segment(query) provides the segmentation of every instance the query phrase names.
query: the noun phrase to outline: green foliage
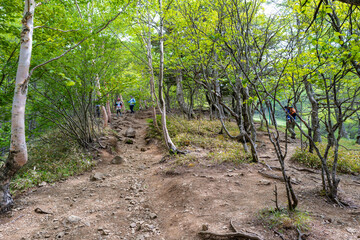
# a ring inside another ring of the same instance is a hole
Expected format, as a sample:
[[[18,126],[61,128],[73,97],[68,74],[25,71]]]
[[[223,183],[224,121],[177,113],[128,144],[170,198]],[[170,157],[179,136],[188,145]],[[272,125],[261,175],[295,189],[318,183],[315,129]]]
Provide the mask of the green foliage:
[[[349,151],[341,147],[339,150],[337,171],[343,173],[356,173],[354,172],[360,173],[360,155],[358,151]],[[303,164],[308,167],[319,169],[321,169],[321,161],[315,153],[310,153],[307,151],[301,151],[301,149],[297,149],[291,159],[298,162]],[[330,149],[328,160],[327,164],[329,168],[333,166],[333,161],[334,153],[333,149]],[[326,145],[321,143],[319,146],[321,152],[324,152]]]
[[[43,136],[47,141],[39,140],[32,142],[29,146],[29,159],[26,165],[15,175],[10,184],[13,194],[16,194],[31,187],[33,187],[45,181],[46,182],[51,183],[61,179],[65,179],[69,177],[91,169],[94,165],[90,155],[84,152],[77,144],[65,137],[58,131],[52,131]]]
[[[264,209],[259,212],[259,218],[265,225],[271,229],[298,229],[302,231],[306,231],[310,229],[310,223],[311,219],[308,213],[297,210],[295,211],[290,211],[285,208],[276,209],[272,208],[267,208],[269,209]]]
[[[201,148],[207,155],[203,157],[208,161],[218,164],[224,162],[242,163],[251,161],[251,156],[245,153],[241,143],[226,136],[219,134],[221,127],[220,123],[217,121],[203,120],[205,119],[195,120],[188,120],[180,117],[172,116],[173,117],[168,117],[167,122],[169,133],[175,145],[181,148],[184,148],[191,151]],[[199,159],[193,155],[179,155],[178,158],[184,164],[198,161]],[[161,138],[161,134],[153,127],[152,120],[149,119],[150,127],[148,134],[149,136],[154,137]],[[229,131],[233,133],[237,132],[237,127],[235,123],[227,123]],[[161,126],[161,116],[157,116],[159,126]]]

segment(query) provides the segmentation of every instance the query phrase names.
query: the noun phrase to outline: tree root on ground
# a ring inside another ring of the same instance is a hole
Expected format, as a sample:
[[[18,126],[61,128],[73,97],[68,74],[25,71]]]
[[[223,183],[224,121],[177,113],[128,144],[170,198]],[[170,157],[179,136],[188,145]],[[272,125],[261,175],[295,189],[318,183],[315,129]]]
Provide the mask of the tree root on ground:
[[[198,233],[202,239],[217,240],[263,240],[263,238],[253,233],[248,233],[240,232],[234,225],[232,221],[230,221],[230,224],[231,228],[236,232],[232,233],[216,233],[208,231],[201,231]]]
[[[226,233],[215,233],[208,231],[202,231],[198,233],[200,235],[202,239],[223,240],[249,240],[247,239],[254,240],[262,240],[264,239],[253,234],[243,233],[244,232]]]
[[[292,168],[298,171],[303,171],[311,173],[317,174],[320,172],[318,171],[317,171],[305,168],[298,168],[293,166],[289,166]]]
[[[265,177],[274,179],[279,180],[283,182],[284,182],[284,179],[282,177],[272,174],[261,171],[257,171],[260,172],[258,173]],[[292,179],[291,178],[291,183],[296,185],[300,183],[299,182]]]

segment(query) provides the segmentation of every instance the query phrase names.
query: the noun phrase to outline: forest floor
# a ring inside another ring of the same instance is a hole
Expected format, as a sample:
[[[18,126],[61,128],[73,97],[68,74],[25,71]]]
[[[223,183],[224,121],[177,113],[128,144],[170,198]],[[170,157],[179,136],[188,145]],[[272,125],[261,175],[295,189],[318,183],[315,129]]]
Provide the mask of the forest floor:
[[[146,138],[147,125],[146,119],[151,117],[150,112],[138,112],[133,115],[128,114],[119,118],[113,117],[110,134],[101,138],[103,144],[110,146],[105,150],[101,150],[97,155],[97,166],[90,172],[59,182],[32,189],[16,197],[16,204],[12,212],[6,215],[0,216],[0,239],[12,240],[21,239],[129,239],[139,240],[146,239],[185,240],[200,239],[197,233],[206,225],[211,232],[228,233],[233,232],[228,222],[232,221],[235,228],[244,232],[255,233],[266,239],[298,239],[295,229],[278,229],[277,233],[259,220],[259,212],[266,207],[274,207],[273,191],[276,182],[278,188],[280,204],[286,204],[284,186],[280,181],[264,177],[259,171],[281,176],[279,171],[270,169],[263,164],[243,164],[235,165],[230,163],[189,166],[174,165],[171,160],[163,157],[167,155],[160,141]],[[297,183],[294,187],[299,199],[299,210],[308,212],[311,219],[309,234],[306,239],[321,240],[360,239],[360,210],[355,208],[341,208],[329,202],[320,194],[321,186],[320,174],[306,171],[297,164],[287,161],[288,172]],[[341,175],[340,195],[354,206],[360,205],[360,186],[355,183],[360,180],[360,176]],[[258,144],[260,159],[270,166],[275,167],[279,166],[266,133],[259,133]],[[130,126],[136,130],[136,136],[131,145],[124,134]],[[289,143],[289,157],[300,143],[296,139]],[[190,153],[202,158],[202,148]],[[120,156],[126,161],[120,161],[111,163],[115,156]]]

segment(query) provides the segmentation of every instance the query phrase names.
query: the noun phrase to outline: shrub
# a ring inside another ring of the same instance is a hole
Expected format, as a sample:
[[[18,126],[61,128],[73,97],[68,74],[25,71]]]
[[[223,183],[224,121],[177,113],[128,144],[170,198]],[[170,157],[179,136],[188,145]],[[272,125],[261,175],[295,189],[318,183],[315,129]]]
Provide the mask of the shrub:
[[[179,117],[168,117],[167,122],[169,133],[174,143],[177,147],[186,148],[190,150],[194,148],[201,148],[208,152],[206,159],[217,163],[228,162],[240,163],[245,162],[250,162],[250,156],[244,152],[242,144],[235,140],[231,139],[224,135],[220,135],[221,125],[218,121],[213,121],[201,119],[202,120],[189,120]],[[178,156],[176,163],[184,165],[189,163],[198,161],[198,159],[192,156]],[[161,138],[161,134],[156,130],[152,124],[153,120],[149,118],[149,127],[148,136],[152,137]],[[234,135],[236,135],[238,130],[236,123],[231,122],[227,122],[227,129]],[[157,116],[158,125],[161,126],[161,116]]]
[[[271,229],[298,229],[302,231],[306,231],[309,230],[309,224],[311,219],[308,213],[297,210],[295,211],[290,211],[285,208],[276,209],[272,208],[267,208],[259,211],[259,218],[265,225]]]
[[[359,152],[355,151],[350,151],[340,148],[338,152],[338,162],[337,171],[343,173],[353,173],[355,172],[360,173],[360,156]],[[321,161],[315,153],[310,153],[306,151],[301,151],[300,149],[296,149],[295,154],[290,158],[293,160],[303,164],[308,167],[319,169],[321,169]],[[330,148],[327,164],[330,169],[333,165],[334,149]],[[326,145],[320,143],[319,148],[322,153],[325,151]]]
[[[29,160],[20,170],[11,181],[10,185],[13,195],[29,188],[35,186],[44,181],[49,183],[75,175],[90,169],[94,166],[91,156],[88,154],[75,143],[57,131],[51,131],[45,135],[46,141],[42,140],[33,141],[33,142],[29,144],[28,150],[29,154]]]

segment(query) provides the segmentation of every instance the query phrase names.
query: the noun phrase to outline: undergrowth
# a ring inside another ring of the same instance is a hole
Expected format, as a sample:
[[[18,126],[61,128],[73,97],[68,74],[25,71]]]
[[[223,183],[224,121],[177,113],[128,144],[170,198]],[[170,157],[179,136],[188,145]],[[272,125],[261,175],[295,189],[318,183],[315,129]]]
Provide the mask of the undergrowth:
[[[360,155],[358,151],[349,151],[340,147],[338,154],[338,162],[337,171],[343,173],[360,173]],[[301,149],[296,149],[295,154],[291,158],[291,160],[301,163],[308,167],[312,168],[321,169],[321,162],[316,153],[310,153],[307,151],[301,151]],[[334,150],[330,149],[327,163],[330,168],[333,166]],[[319,144],[319,148],[321,152],[325,152],[326,144]]]
[[[297,210],[293,211],[290,211],[286,208],[274,209],[276,208],[267,208],[260,211],[258,216],[261,221],[265,224],[265,226],[271,229],[298,229],[302,231],[306,231],[310,229],[309,224],[311,219],[308,213]]]
[[[75,175],[90,169],[94,166],[91,156],[86,153],[75,143],[59,132],[57,131],[53,131],[44,135],[42,140],[34,141],[28,145],[29,161],[23,166],[13,178],[10,184],[10,189],[12,190],[12,194],[16,194],[44,182],[51,183],[61,179],[66,179],[67,177]]]
[[[242,143],[229,138],[223,134],[218,134],[221,130],[221,124],[217,121],[212,121],[203,119],[195,120],[189,120],[176,116],[172,116],[167,118],[167,124],[170,136],[171,136],[172,140],[176,146],[182,149],[192,150],[200,148],[207,152],[206,159],[207,160],[214,163],[231,162],[236,163],[250,162],[251,159],[250,155],[245,153],[243,149]],[[182,164],[194,163],[199,161],[198,157],[189,154],[187,155],[179,155],[177,163]],[[160,139],[162,138],[162,134],[156,130],[152,123],[152,119],[148,120],[150,128],[148,134],[149,137],[154,137]],[[232,135],[236,135],[238,130],[236,124],[232,122],[227,122],[226,124],[228,129]],[[157,116],[158,125],[161,126],[161,116]]]

